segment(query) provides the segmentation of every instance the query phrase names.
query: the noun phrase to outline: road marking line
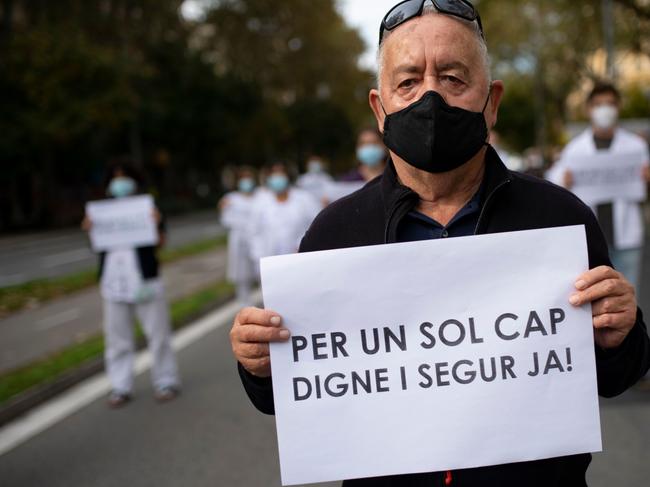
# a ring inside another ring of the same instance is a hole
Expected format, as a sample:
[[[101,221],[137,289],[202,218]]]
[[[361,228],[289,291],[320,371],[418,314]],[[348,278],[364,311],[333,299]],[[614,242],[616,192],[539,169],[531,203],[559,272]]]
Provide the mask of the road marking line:
[[[0,429],[0,456],[8,452],[110,392],[111,386],[104,373],[79,384],[60,396],[32,410],[22,417]],[[179,351],[199,340],[212,331],[231,323],[233,318],[240,308],[239,303],[234,300],[184,328],[174,335],[172,342],[174,350]],[[135,374],[139,375],[150,368],[150,356],[145,350],[137,355],[134,368]],[[252,298],[258,303],[261,299],[261,294],[259,290]]]
[[[39,320],[37,323],[37,329],[42,330],[46,330],[69,322],[78,319],[82,314],[80,308],[73,308],[64,312]]]

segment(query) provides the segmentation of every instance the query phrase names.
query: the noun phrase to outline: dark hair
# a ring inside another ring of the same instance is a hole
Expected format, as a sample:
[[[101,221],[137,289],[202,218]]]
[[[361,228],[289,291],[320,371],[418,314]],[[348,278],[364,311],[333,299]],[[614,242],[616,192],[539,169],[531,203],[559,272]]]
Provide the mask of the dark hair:
[[[254,179],[256,173],[253,167],[248,165],[244,165],[236,168],[236,175],[237,179],[241,178],[243,174],[247,173],[252,175]]]
[[[614,95],[617,101],[621,101],[621,97],[620,93],[613,83],[605,81],[596,81],[591,91],[588,96],[587,101],[589,103],[597,96],[603,94],[610,94]]]
[[[379,130],[376,125],[369,125],[362,127],[359,131],[357,135],[357,137],[361,135],[363,133],[369,132],[374,134],[381,139],[382,139],[382,134]]]
[[[118,171],[123,173],[127,177],[133,179],[136,183],[139,192],[144,189],[144,178],[141,172],[127,159],[113,161],[107,168],[104,177],[103,184],[106,189]]]

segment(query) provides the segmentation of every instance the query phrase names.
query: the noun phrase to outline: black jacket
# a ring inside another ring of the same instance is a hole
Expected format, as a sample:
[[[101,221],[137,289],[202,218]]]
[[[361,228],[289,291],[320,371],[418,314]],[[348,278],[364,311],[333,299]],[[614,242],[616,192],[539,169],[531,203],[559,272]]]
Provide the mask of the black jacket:
[[[590,269],[602,265],[611,265],[604,237],[591,210],[571,193],[548,182],[507,170],[493,149],[489,147],[486,158],[485,190],[482,210],[475,234],[483,234],[584,224],[586,228]],[[304,252],[396,242],[397,229],[401,220],[417,203],[419,196],[399,183],[393,166],[389,164],[382,177],[376,179],[357,192],[332,204],[319,214],[302,240],[300,251]],[[452,477],[452,486],[491,487],[569,487],[586,486],[585,473],[591,459],[589,453],[545,460],[455,471]],[[638,309],[636,324],[619,348],[606,351],[596,348],[598,388],[600,396],[610,397],[620,394],[641,378],[650,366],[650,344],[641,311]],[[347,487],[427,487],[444,486],[445,472],[354,480],[343,482]],[[248,373],[239,364],[239,372],[248,395],[255,406],[264,413],[274,414],[271,380],[257,378]]]

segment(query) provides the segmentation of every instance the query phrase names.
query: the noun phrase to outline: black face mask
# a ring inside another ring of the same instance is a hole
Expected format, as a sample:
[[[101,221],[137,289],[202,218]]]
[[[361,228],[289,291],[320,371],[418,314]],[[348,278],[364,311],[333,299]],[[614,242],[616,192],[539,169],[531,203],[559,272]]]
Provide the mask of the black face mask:
[[[487,143],[488,131],[484,117],[484,112],[489,100],[489,94],[482,112],[472,112],[461,108],[448,105],[439,93],[429,90],[418,101],[399,111],[386,116],[384,124],[383,140],[386,146],[406,162],[419,169],[432,173],[443,173],[457,168],[469,161]]]

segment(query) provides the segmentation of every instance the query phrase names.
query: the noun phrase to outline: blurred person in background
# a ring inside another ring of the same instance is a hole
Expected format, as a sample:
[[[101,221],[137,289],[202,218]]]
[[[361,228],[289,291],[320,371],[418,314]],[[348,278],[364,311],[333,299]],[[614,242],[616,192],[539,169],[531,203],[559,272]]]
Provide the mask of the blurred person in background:
[[[152,356],[151,377],[157,402],[166,402],[175,399],[180,393],[180,381],[174,352],[171,346],[171,328],[169,310],[159,272],[159,263],[156,253],[158,247],[146,246],[137,248],[118,249],[100,253],[99,258],[100,291],[103,299],[103,325],[105,344],[105,367],[112,389],[108,399],[108,407],[119,408],[131,401],[133,392],[133,369],[135,352],[134,324],[137,316],[146,336],[149,350]],[[111,198],[124,198],[138,194],[141,189],[143,180],[139,173],[128,163],[116,163],[108,169],[105,179],[106,195]],[[159,237],[158,248],[165,244],[165,224],[160,212],[156,209],[153,216],[158,225]],[[86,215],[81,226],[86,231],[90,231],[93,222]]]
[[[222,225],[229,230],[228,237],[228,250],[227,279],[236,285],[236,296],[239,303],[244,306],[250,305],[250,295],[252,286],[256,279],[256,267],[251,257],[249,237],[246,231],[253,207],[255,198],[255,174],[252,169],[245,167],[239,170],[237,176],[236,190],[228,193],[222,198],[219,204]]]
[[[252,208],[247,230],[250,240],[251,255],[255,263],[259,265],[259,260],[263,257],[292,253],[296,252],[302,237],[321,208],[319,201],[306,191],[291,186],[291,182],[285,164],[275,164],[270,167],[266,179],[266,186],[269,192],[257,197]]]
[[[326,186],[333,181],[333,178],[327,173],[323,159],[313,154],[308,160],[306,166],[306,172],[298,177],[296,181],[296,186],[310,193],[316,200],[321,201],[325,198]]]
[[[388,153],[382,140],[382,136],[376,128],[368,128],[361,130],[357,138],[356,151],[356,158],[359,163],[358,167],[354,170],[344,175],[340,180],[350,182],[355,181],[364,182],[369,182],[382,174],[384,170],[388,156]]]
[[[331,183],[326,186],[324,202],[325,206],[360,189],[367,183],[380,176],[383,172],[385,168],[388,156],[388,152],[382,140],[381,135],[377,129],[373,128],[364,128],[359,134],[357,138],[356,153],[356,158],[358,162],[358,167],[341,177],[337,182]]]
[[[502,139],[500,133],[493,129],[490,132],[490,144],[495,150],[508,169],[515,171],[524,171],[524,166],[523,159],[517,155],[509,151],[502,143]]]
[[[560,159],[547,174],[550,180],[568,189],[573,187],[574,181],[572,172],[564,167],[564,163],[574,158],[598,153],[616,155],[633,152],[641,152],[645,154],[645,160],[650,163],[647,143],[640,137],[620,127],[618,121],[621,99],[619,91],[612,83],[597,82],[587,97],[587,108],[591,123],[589,128],[570,141],[562,153]],[[620,199],[610,203],[600,204],[593,209],[608,241],[612,263],[638,290],[641,266],[642,250],[644,239],[644,224],[642,211],[639,202]],[[650,170],[647,164],[639,177],[650,181]]]

